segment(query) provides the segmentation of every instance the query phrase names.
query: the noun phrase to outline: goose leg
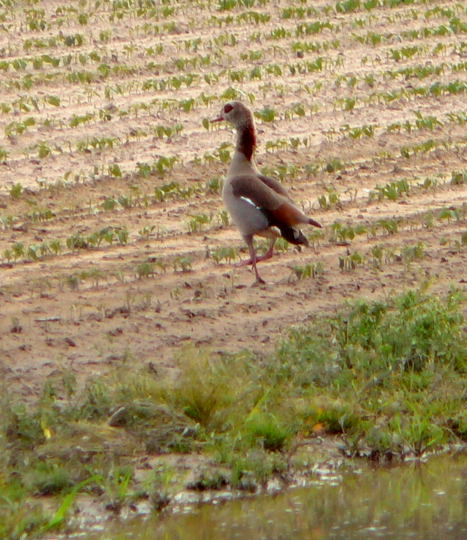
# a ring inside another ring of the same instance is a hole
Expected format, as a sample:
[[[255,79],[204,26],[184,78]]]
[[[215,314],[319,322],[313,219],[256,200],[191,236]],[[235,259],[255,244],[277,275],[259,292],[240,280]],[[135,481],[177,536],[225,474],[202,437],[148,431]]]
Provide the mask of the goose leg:
[[[274,236],[273,238],[271,238],[269,247],[267,251],[264,255],[260,256],[255,256],[255,261],[258,262],[266,260],[272,258],[274,252],[273,251],[276,239]],[[253,264],[251,256],[251,249],[250,251],[250,259],[236,263],[235,266],[243,266]],[[245,240],[249,248],[249,243],[247,239],[245,237]]]
[[[268,250],[265,254],[261,256],[256,259],[257,262],[269,259],[273,256],[273,249],[276,241],[276,237],[272,237],[270,241],[270,244]]]
[[[244,237],[246,243],[248,247],[250,255],[250,259],[239,264],[242,265],[251,264],[254,270],[256,279],[255,284],[264,284],[265,282],[260,276],[257,267],[256,263],[258,259],[256,255],[256,251],[253,242],[253,235],[249,235]],[[267,251],[271,251],[271,249]],[[271,254],[270,256],[272,256],[272,252]]]

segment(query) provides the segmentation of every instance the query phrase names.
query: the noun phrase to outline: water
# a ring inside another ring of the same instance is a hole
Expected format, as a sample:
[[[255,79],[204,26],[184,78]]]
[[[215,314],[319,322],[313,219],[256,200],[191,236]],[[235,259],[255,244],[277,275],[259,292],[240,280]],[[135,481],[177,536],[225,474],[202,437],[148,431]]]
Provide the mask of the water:
[[[366,539],[467,540],[466,501],[467,459],[465,455],[454,457],[444,456],[432,458],[426,463],[413,462],[397,467],[371,469],[366,465],[358,472],[343,473],[331,479],[317,478],[309,487],[292,489],[275,496],[267,495],[221,503],[189,506],[174,514],[164,517],[155,516],[144,519],[136,519],[98,534],[86,535],[88,539],[135,540],[161,539],[168,540],[280,540]]]

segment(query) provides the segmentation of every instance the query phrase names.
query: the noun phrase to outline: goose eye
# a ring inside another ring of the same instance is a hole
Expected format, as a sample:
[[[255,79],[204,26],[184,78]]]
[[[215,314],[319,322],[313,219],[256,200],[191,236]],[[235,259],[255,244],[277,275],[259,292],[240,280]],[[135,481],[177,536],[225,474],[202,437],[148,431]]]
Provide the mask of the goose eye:
[[[226,104],[224,107],[224,113],[226,113],[226,114],[233,110],[233,106],[230,104]]]

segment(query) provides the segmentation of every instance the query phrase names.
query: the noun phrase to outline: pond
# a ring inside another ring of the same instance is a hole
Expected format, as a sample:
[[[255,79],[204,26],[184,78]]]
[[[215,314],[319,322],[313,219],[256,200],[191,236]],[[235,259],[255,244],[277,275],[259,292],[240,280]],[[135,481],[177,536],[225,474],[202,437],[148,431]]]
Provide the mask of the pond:
[[[372,467],[363,462],[358,470],[317,475],[307,487],[295,488],[273,495],[263,495],[214,504],[190,505],[181,506],[179,511],[164,517],[155,515],[130,521],[85,537],[94,540],[153,539],[178,540],[251,540],[271,540],[375,539],[463,540],[467,538],[466,504],[467,494],[466,478],[467,459],[465,455],[432,457],[426,462],[415,461],[392,467]]]

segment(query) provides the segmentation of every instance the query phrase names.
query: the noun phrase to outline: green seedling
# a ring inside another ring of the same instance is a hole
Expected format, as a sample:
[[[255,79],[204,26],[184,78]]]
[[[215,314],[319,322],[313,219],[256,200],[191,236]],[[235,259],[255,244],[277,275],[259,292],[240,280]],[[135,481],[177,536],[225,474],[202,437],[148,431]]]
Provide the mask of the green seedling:
[[[20,198],[23,192],[23,188],[22,184],[18,183],[16,183],[10,188],[9,193],[11,198],[16,200]]]
[[[298,281],[311,278],[316,279],[324,274],[324,265],[320,261],[315,263],[307,264],[302,266],[298,265],[291,267],[291,275],[289,278],[289,282],[294,276]]]
[[[397,233],[399,229],[399,225],[397,220],[393,219],[381,219],[376,222],[376,226],[379,228],[383,229],[384,232],[389,235],[392,235]]]
[[[11,138],[22,134],[30,127],[36,125],[36,120],[32,117],[28,117],[21,121],[13,121],[9,123],[5,126],[4,131],[6,137]]]
[[[345,166],[342,161],[338,158],[332,158],[324,167],[324,171],[328,173],[333,173],[338,171],[344,169]]]
[[[151,226],[146,226],[139,230],[138,234],[141,239],[147,240],[150,236],[154,234],[156,228],[155,224]]]
[[[191,233],[199,232],[203,230],[205,226],[210,224],[212,220],[212,216],[205,214],[199,214],[195,215],[191,215],[187,223],[188,231]]]
[[[418,244],[404,247],[401,252],[401,256],[403,261],[405,265],[410,265],[411,262],[422,259],[425,255],[425,247],[423,243],[419,242]]]
[[[327,194],[321,195],[323,196],[318,197],[318,203],[321,209],[328,210],[340,204],[340,195],[335,189],[331,187],[332,188],[326,188]]]
[[[216,263],[220,264],[225,261],[228,263],[232,263],[235,260],[239,258],[238,250],[233,247],[220,247],[222,248],[217,248],[211,252],[211,256]]]
[[[183,256],[179,256],[181,257],[176,257],[173,261],[172,265],[175,272],[190,272],[192,269],[192,261],[189,257]]]
[[[341,271],[346,272],[344,271],[350,272],[354,270],[359,266],[365,264],[365,257],[357,251],[350,253],[350,252],[345,256],[339,256],[339,267]]]
[[[392,200],[396,200],[403,195],[408,195],[410,191],[410,186],[407,180],[401,180],[397,181],[391,182],[383,186],[376,186],[375,189],[370,192],[369,197],[369,201],[376,199],[381,200],[385,198]]]
[[[89,245],[88,240],[84,237],[78,233],[72,235],[66,239],[66,246],[70,249],[74,251],[74,250],[85,249],[90,246]]]
[[[78,127],[79,125],[87,123],[93,120],[94,120],[95,115],[91,113],[88,113],[84,115],[75,115],[75,113],[69,121],[69,126],[73,128]]]
[[[120,166],[116,163],[113,164],[108,166],[108,171],[109,175],[113,177],[120,178],[123,176]]]
[[[337,222],[331,225],[331,235],[330,239],[332,243],[333,242],[343,244],[347,244],[354,239],[356,235],[361,235],[366,233],[367,231],[366,227],[362,225],[358,225],[354,227]]]
[[[451,184],[456,185],[462,185],[466,183],[467,183],[467,170],[462,170],[464,171],[456,171],[451,173]]]
[[[361,1],[359,0],[343,0],[345,1],[340,1],[336,3],[335,8],[338,13],[348,13],[353,12],[361,8]]]
[[[256,117],[264,122],[273,122],[276,118],[277,114],[275,110],[269,107],[264,107],[263,109],[259,110],[254,113]]]
[[[437,127],[441,127],[443,125],[442,122],[435,117],[431,115],[423,116],[420,111],[415,111],[416,119],[415,124],[417,129],[427,129],[431,131],[435,130]]]
[[[219,222],[219,226],[222,227],[226,227],[228,226],[230,222],[230,218],[228,212],[225,210],[221,210],[216,216],[217,221]]]
[[[460,219],[460,215],[456,208],[444,208],[439,212],[438,217],[439,220],[445,220],[449,222],[453,220],[458,220]]]
[[[113,210],[117,207],[118,203],[118,201],[114,198],[106,198],[102,204],[102,208],[107,211],[109,211]]]
[[[312,247],[316,250],[318,246],[319,247],[320,243],[324,238],[324,232],[321,230],[316,229],[308,233],[307,238]]]
[[[207,181],[205,185],[205,189],[206,193],[212,194],[216,194],[216,195],[220,193],[222,184],[222,180],[218,177],[214,177]]]

